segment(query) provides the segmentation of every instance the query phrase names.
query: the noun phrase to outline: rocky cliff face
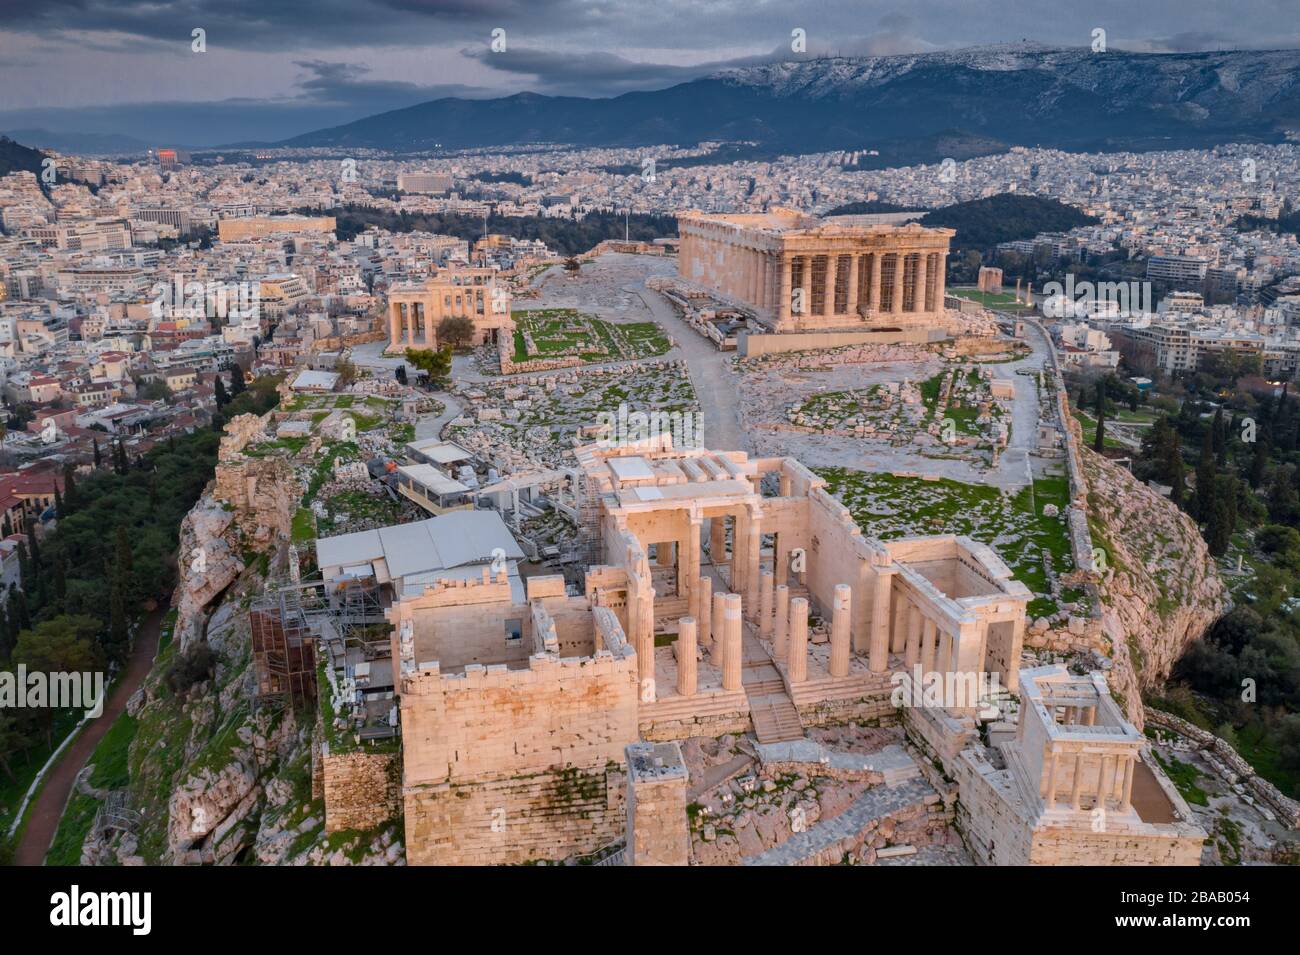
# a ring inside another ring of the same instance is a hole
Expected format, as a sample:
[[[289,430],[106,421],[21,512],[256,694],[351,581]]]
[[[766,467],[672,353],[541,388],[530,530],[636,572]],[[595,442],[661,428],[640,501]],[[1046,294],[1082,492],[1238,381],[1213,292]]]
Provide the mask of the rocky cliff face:
[[[1195,523],[1170,501],[1092,451],[1083,450],[1083,465],[1088,488],[1089,522],[1102,580],[1100,586],[1103,632],[1110,644],[1112,690],[1124,704],[1128,717],[1140,728],[1143,724],[1141,693],[1160,686],[1188,645],[1195,640],[1229,607],[1227,591]]]

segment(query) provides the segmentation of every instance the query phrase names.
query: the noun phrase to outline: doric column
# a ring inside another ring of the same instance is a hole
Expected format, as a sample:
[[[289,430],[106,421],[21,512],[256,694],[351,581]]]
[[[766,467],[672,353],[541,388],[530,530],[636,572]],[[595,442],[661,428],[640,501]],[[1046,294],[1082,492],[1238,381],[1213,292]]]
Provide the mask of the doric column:
[[[892,278],[891,313],[897,314],[902,312],[903,308],[904,277],[905,267],[905,257],[903,253],[897,251],[893,256],[895,264],[894,273]]]
[[[1100,756],[1098,782],[1097,805],[1104,809],[1108,807],[1108,800],[1111,788],[1108,784],[1108,776],[1112,757],[1106,753]]]
[[[831,317],[835,315],[835,304],[838,269],[838,255],[833,252],[827,255],[827,265],[825,274],[826,290],[823,306],[823,317]]]
[[[788,637],[788,621],[790,594],[788,585],[782,584],[775,586],[774,595],[775,604],[774,613],[773,647],[775,655],[779,658],[785,654]]]
[[[1071,796],[1071,808],[1077,811],[1081,809],[1081,790],[1084,758],[1082,752],[1076,753],[1073,765],[1073,774]]]
[[[809,610],[807,598],[796,597],[790,600],[790,631],[787,661],[787,673],[790,684],[804,682],[807,676],[808,614]]]
[[[944,297],[946,290],[946,265],[947,253],[941,253],[937,256],[938,260],[935,272],[935,303],[936,310],[942,309]]]
[[[711,658],[720,669],[724,656],[725,634],[726,630],[725,617],[726,598],[728,594],[724,591],[715,591],[712,598],[713,603],[711,615],[712,635],[712,641]]]
[[[726,533],[725,518],[717,516],[710,519],[710,555],[712,562],[716,565],[726,563]]]
[[[837,584],[834,589],[831,632],[830,676],[835,677],[844,677],[848,675],[850,658],[850,624],[851,588],[846,584]]]
[[[752,614],[759,610],[760,599],[759,590],[760,586],[759,575],[762,539],[761,515],[753,510],[749,515],[746,538],[746,570],[744,580],[745,587],[742,592]]]
[[[782,253],[780,258],[779,269],[780,267],[778,294],[779,297],[775,311],[779,321],[787,321],[791,316],[792,272],[791,257]]]
[[[928,253],[921,253],[917,258],[916,274],[914,280],[914,296],[913,311],[918,312],[926,311],[926,299],[927,265]]]
[[[388,310],[389,340],[389,348],[396,348],[400,341],[399,333],[400,323],[400,303],[390,300]]]
[[[677,691],[681,696],[692,696],[697,690],[697,623],[693,616],[679,618],[678,625],[678,635],[676,643],[678,672]]]
[[[771,571],[763,570],[760,575],[759,600],[759,631],[761,636],[771,637],[773,623],[774,577]]]
[[[801,257],[802,264],[801,277],[801,292],[802,296],[801,309],[796,316],[801,320],[806,319],[811,312],[812,306],[812,257],[806,255]]]
[[[638,660],[638,674],[641,690],[641,702],[653,702],[656,698],[655,687],[654,635],[653,602],[654,588],[646,588],[643,592],[636,594],[635,602],[634,645]]]
[[[892,582],[892,574],[878,571],[876,575],[873,597],[871,624],[871,637],[869,647],[869,663],[871,671],[877,673],[885,672],[888,668],[890,609]]]
[[[907,634],[905,649],[905,661],[906,669],[910,672],[920,660],[921,624],[921,614],[917,606],[913,605],[909,607]]]
[[[707,576],[697,577],[696,614],[698,625],[698,640],[706,650],[711,649],[713,642],[711,626],[712,608],[712,579]]]
[[[871,254],[871,270],[869,290],[869,306],[872,311],[877,311],[881,308],[882,276],[882,254],[879,250]]]
[[[924,674],[934,672],[936,660],[936,643],[937,627],[934,621],[928,617],[923,620],[923,631],[921,663]]]
[[[1049,810],[1054,808],[1057,785],[1058,753],[1053,749],[1050,756],[1048,770],[1048,776],[1046,789],[1045,806]]]
[[[407,347],[413,347],[415,343],[414,339],[415,319],[413,303],[405,305],[405,313],[406,327],[405,331]]]
[[[900,598],[893,602],[893,614],[890,645],[890,651],[894,654],[904,653],[907,631],[907,618],[910,601],[904,596],[900,595]]]
[[[1131,807],[1131,796],[1134,772],[1134,757],[1130,756],[1124,759],[1124,766],[1121,799],[1119,809],[1120,812],[1127,813]]]
[[[740,594],[727,594],[725,601],[725,646],[723,658],[723,688],[727,690],[737,690],[742,688],[742,602]]]
[[[854,318],[858,318],[860,271],[860,255],[855,252],[850,256],[847,301],[847,312]]]
[[[941,630],[939,637],[939,648],[936,663],[936,670],[942,674],[951,673],[951,661],[953,640],[951,634],[946,630]]]

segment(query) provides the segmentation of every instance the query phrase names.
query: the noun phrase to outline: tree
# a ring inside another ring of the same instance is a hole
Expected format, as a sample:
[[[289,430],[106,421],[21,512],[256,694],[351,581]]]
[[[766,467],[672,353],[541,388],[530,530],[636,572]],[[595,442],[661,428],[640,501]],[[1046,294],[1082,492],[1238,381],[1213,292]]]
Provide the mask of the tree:
[[[1104,407],[1099,402],[1096,430],[1093,448],[1098,454],[1104,454],[1105,442],[1105,422]]]
[[[232,400],[236,398],[246,390],[246,384],[242,368],[236,364],[230,370],[230,393]]]
[[[93,441],[93,456],[94,466],[97,471],[100,468],[102,463],[102,455],[100,446],[97,437]]]
[[[63,475],[64,482],[63,493],[63,499],[69,514],[79,506],[78,491],[74,466],[70,462],[64,466]]]
[[[448,316],[440,321],[437,327],[437,341],[456,350],[472,343],[475,335],[475,327],[472,319],[466,316]]]
[[[224,408],[230,400],[223,378],[219,375],[217,375],[214,382],[215,402],[218,409]]]
[[[104,657],[95,640],[100,628],[100,622],[91,617],[82,615],[59,615],[19,634],[14,656],[15,661],[25,665],[29,671],[49,674],[102,671],[104,664]],[[38,710],[48,745],[52,745],[53,709],[47,707]]]
[[[21,731],[17,720],[9,716],[7,712],[0,710],[0,768],[11,782],[17,782],[17,778],[12,768],[11,762],[16,756],[25,752],[30,746],[31,741]]]
[[[418,349],[408,348],[404,354],[405,360],[427,376],[434,387],[442,387],[450,377],[452,358],[452,352],[448,347],[436,351],[425,349]]]

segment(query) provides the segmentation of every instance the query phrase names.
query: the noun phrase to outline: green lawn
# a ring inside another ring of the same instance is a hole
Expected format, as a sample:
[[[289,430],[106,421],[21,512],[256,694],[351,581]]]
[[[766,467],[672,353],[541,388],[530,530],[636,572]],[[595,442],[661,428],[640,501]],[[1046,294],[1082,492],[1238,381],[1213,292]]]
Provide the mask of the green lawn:
[[[1042,557],[1050,553],[1053,571],[1059,576],[1073,569],[1068,531],[1063,514],[1068,502],[1068,482],[1063,476],[1040,478],[1014,495],[1003,494],[998,488],[943,479],[935,481],[830,467],[816,472],[828,481],[828,490],[844,503],[864,533],[886,540],[911,535],[944,534],[964,535],[992,546],[1014,575],[1036,595],[1028,610],[1032,616],[1045,616],[1057,612]],[[1048,503],[1056,505],[1061,516],[1043,517],[1043,509]]]
[[[114,723],[97,746],[89,761],[94,767],[89,780],[91,787],[108,790],[125,789],[130,782],[129,767],[129,751],[138,726],[136,719],[124,713]],[[98,800],[74,790],[46,858],[46,865],[77,865],[80,859],[81,849],[100,804]]]

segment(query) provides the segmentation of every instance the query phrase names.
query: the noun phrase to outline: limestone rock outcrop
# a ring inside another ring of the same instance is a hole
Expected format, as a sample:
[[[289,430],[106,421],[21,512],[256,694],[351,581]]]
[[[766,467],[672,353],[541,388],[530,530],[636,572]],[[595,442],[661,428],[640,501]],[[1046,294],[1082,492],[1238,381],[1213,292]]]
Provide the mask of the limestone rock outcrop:
[[[1110,681],[1117,698],[1123,701],[1128,718],[1140,728],[1143,724],[1142,692],[1161,686],[1189,644],[1202,636],[1211,624],[1228,609],[1230,601],[1223,582],[1196,524],[1169,500],[1092,451],[1083,450],[1083,468],[1088,487],[1089,520],[1095,548],[1100,548],[1104,569],[1101,573],[1102,630],[1109,640],[1113,667]]]

